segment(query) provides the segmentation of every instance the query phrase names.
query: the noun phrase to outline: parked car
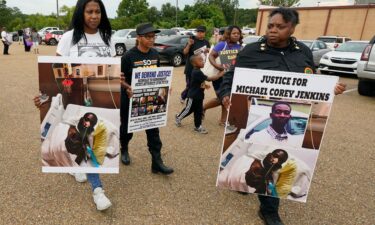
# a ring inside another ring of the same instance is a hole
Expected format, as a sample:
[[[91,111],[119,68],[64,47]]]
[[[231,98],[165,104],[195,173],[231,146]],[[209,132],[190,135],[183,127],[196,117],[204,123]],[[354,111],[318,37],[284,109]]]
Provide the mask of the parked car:
[[[155,41],[155,43],[154,47],[159,53],[160,57],[160,61],[164,63],[168,63],[171,65],[176,67],[179,66],[185,62],[185,58],[183,54],[183,50],[190,37],[190,36],[186,35],[182,35],[180,36],[176,36],[160,38]]]
[[[64,30],[53,30],[55,31],[47,32],[45,35],[43,41],[44,42],[48,45],[57,45],[61,38],[64,33]]]
[[[170,28],[175,31],[176,31],[178,35],[184,35],[184,34],[186,31],[186,29],[182,27],[172,27],[174,28]]]
[[[348,42],[346,41],[351,41],[351,38],[347,37],[333,36],[321,36],[316,39],[325,42],[329,48],[333,50],[335,49],[343,43]]]
[[[368,42],[364,41],[350,41],[344,43],[338,47],[333,51],[327,53],[321,58],[319,66],[319,70],[322,74],[333,73],[335,72],[340,73],[350,74],[356,76],[357,76],[357,65],[362,53],[366,46]]]
[[[50,32],[56,30],[61,30],[57,27],[46,27],[42,28],[42,29],[38,31],[39,37],[40,35],[41,40],[43,40],[46,38],[44,37],[47,32]]]
[[[243,40],[242,46],[244,47],[245,46],[248,44],[256,42],[262,37],[260,36],[254,36],[250,35],[250,36],[245,37]]]
[[[314,65],[317,67],[318,67],[320,60],[325,53],[332,51],[323,41],[317,40],[299,40],[308,47],[309,47],[313,54]]]
[[[358,92],[360,95],[371,96],[375,96],[375,46],[374,48],[375,42],[375,35],[365,48],[358,63],[357,70],[357,75],[359,80],[358,85]]]
[[[255,35],[256,31],[254,28],[243,27],[242,30],[242,34],[245,35]]]
[[[193,29],[188,29],[187,31],[187,35],[195,35],[193,36],[197,35],[197,32],[195,28]]]
[[[112,37],[111,41],[114,46],[116,51],[116,55],[122,56],[120,55],[122,55],[128,50],[135,46],[136,42],[136,30],[134,29],[122,29],[117,31],[116,31]]]
[[[155,34],[158,36],[156,37],[165,36],[170,36],[177,35],[177,32],[175,30],[171,29],[159,29],[160,31],[160,33]]]

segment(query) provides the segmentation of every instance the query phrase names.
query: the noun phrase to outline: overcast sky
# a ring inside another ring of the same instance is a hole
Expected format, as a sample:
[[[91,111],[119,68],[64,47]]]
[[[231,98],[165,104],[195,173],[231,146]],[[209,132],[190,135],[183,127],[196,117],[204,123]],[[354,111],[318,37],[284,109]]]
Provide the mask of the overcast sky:
[[[28,14],[40,13],[46,15],[56,12],[56,0],[7,0],[7,7],[18,7],[23,13]],[[332,3],[343,4],[347,3],[351,3],[355,0],[301,0],[301,6],[316,6],[318,1],[319,1],[321,5]],[[103,0],[108,14],[111,19],[117,16],[116,11],[121,0]],[[240,8],[257,8],[258,0],[239,0]],[[176,0],[147,0],[150,6],[155,6],[160,9],[161,5],[169,2],[173,5],[176,5]],[[77,0],[59,0],[59,8],[63,5],[74,6]],[[187,4],[193,4],[195,0],[178,0],[178,4],[179,8],[183,8]]]

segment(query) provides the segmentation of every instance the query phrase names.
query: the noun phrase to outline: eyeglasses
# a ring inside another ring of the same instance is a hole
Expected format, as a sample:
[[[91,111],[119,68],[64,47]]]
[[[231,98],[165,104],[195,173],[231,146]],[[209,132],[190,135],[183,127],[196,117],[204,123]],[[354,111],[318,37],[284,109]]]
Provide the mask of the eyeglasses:
[[[155,39],[156,39],[156,35],[141,35],[139,36],[143,37],[148,40]]]

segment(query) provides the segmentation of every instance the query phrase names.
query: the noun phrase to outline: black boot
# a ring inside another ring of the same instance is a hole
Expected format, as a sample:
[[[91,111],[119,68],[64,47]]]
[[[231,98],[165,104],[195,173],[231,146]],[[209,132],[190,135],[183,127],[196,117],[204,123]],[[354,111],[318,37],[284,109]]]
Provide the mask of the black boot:
[[[128,150],[126,150],[122,151],[122,153],[121,160],[124,165],[129,165],[131,162],[130,156],[128,152]]]
[[[157,173],[159,172],[166,175],[173,173],[174,171],[173,169],[164,165],[163,160],[161,158],[160,153],[158,154],[152,154],[152,165],[151,167],[152,173]]]

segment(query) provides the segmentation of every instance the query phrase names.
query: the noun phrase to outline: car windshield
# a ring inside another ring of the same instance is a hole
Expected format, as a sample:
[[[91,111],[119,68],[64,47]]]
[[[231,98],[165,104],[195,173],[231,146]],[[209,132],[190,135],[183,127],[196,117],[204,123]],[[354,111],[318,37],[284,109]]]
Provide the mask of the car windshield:
[[[367,44],[363,42],[347,42],[343,44],[342,44],[338,47],[337,47],[335,51],[344,52],[351,52],[362,53],[365,48]]]
[[[326,43],[335,43],[336,39],[337,38],[329,38],[321,37],[317,39]]]
[[[310,48],[313,42],[311,41],[301,41],[302,43],[306,45],[306,46]]]
[[[123,37],[130,31],[128,30],[120,30],[116,32],[115,32],[113,36],[114,37]]]

